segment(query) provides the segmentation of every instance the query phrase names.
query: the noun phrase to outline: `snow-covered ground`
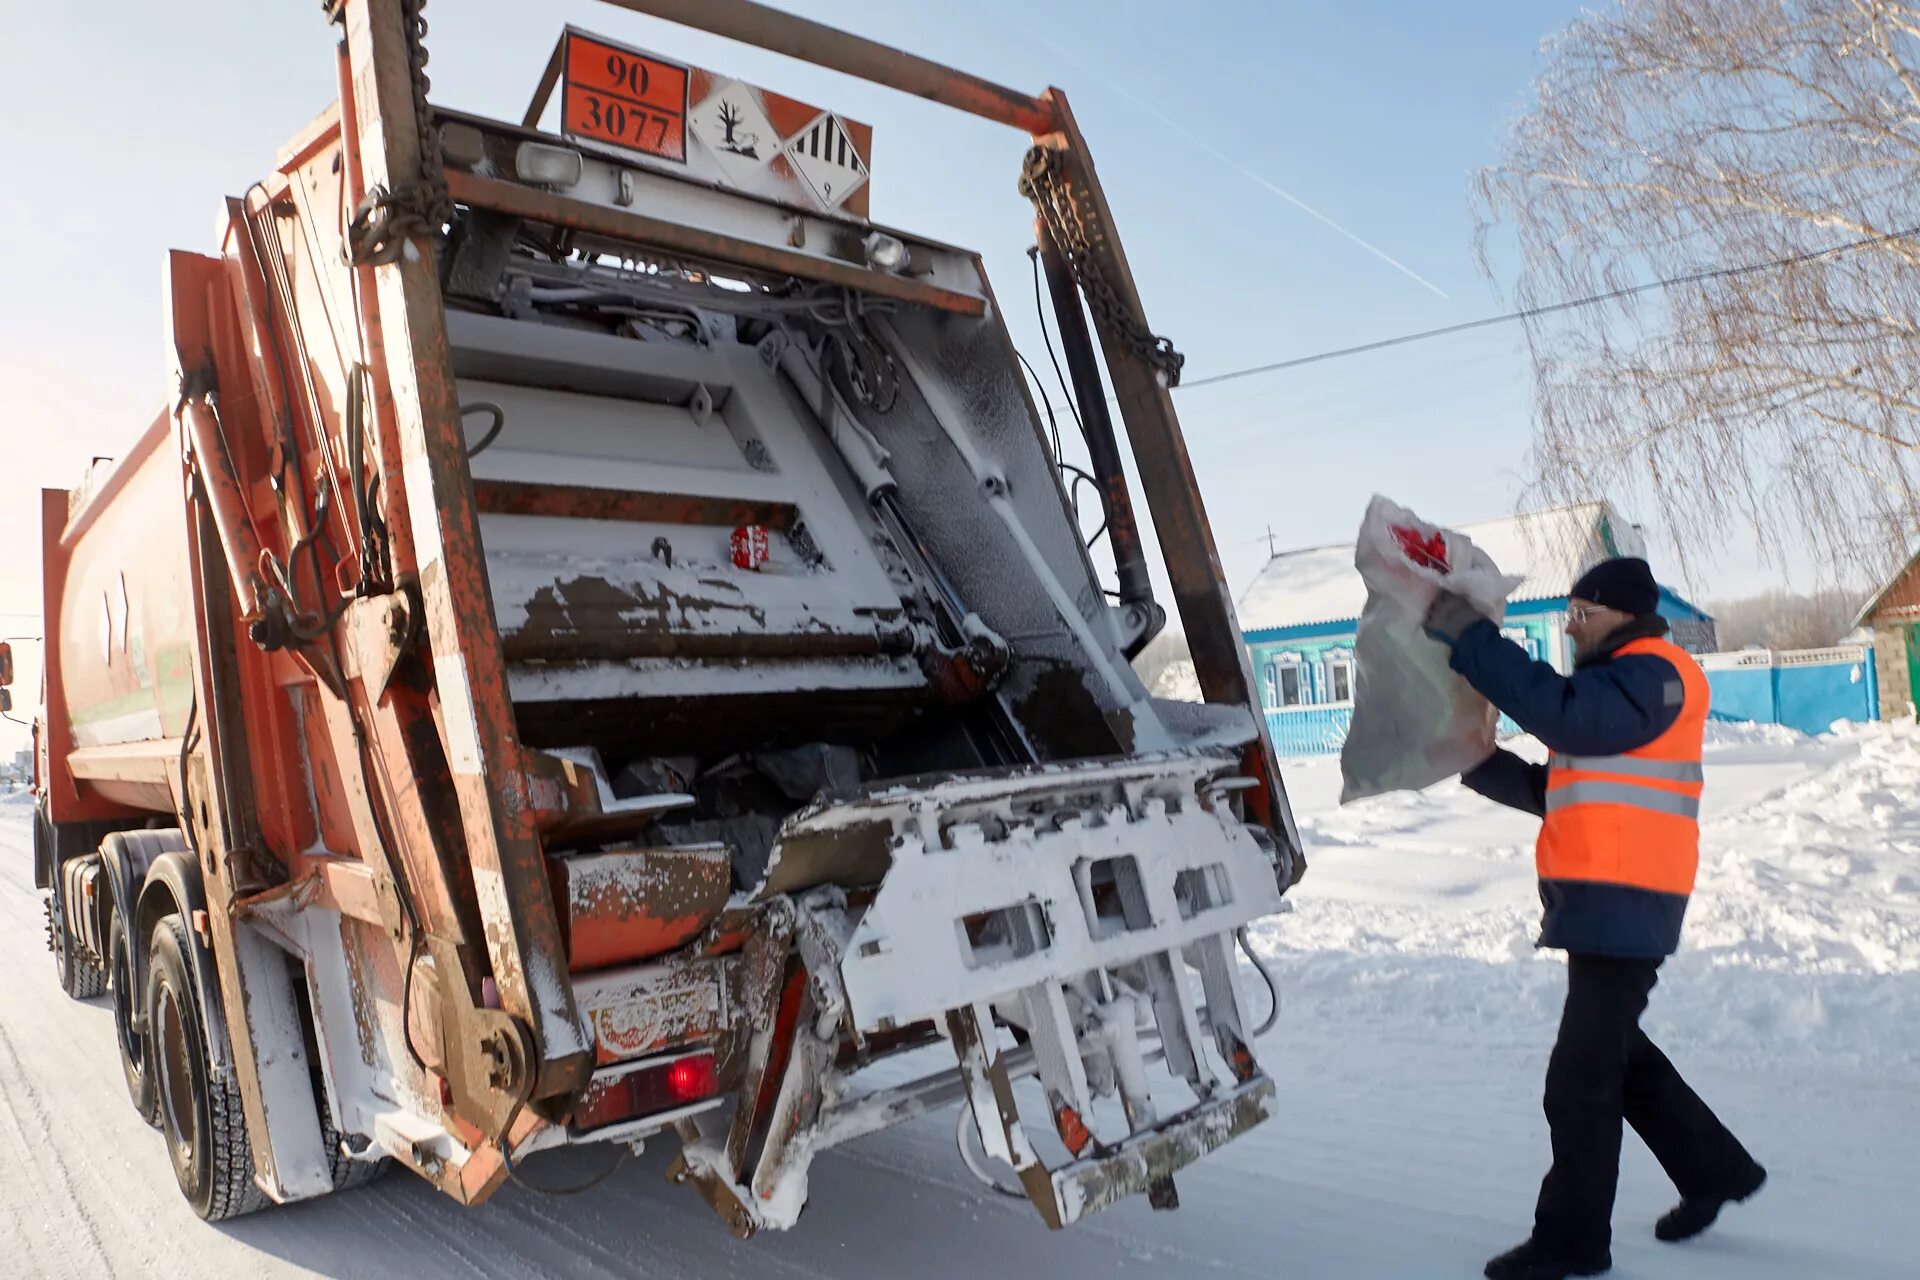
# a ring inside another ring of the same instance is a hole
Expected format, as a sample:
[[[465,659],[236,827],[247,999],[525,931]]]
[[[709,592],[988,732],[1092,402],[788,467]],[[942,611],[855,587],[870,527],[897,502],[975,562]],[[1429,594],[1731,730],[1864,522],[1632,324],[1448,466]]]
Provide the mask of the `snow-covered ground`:
[[[1336,761],[1285,766],[1313,866],[1288,913],[1257,932],[1285,982],[1285,1017],[1260,1048],[1288,1111],[1179,1178],[1183,1210],[1163,1215],[1131,1202],[1060,1236],[971,1181],[952,1151],[952,1119],[922,1121],[825,1157],[815,1167],[812,1206],[795,1232],[735,1243],[692,1193],[664,1186],[665,1143],[581,1197],[545,1200],[510,1187],[483,1209],[463,1210],[402,1175],[360,1192],[211,1227],[194,1220],[174,1191],[161,1145],[124,1103],[106,1005],[65,1000],[43,949],[23,807],[0,806],[0,1275],[735,1277],[1228,1276],[1353,1280],[1477,1276],[1483,1259],[1524,1235],[1547,1148],[1537,1097],[1564,980],[1561,963],[1529,946],[1536,913],[1528,822],[1451,785],[1338,809]],[[1776,730],[1716,729],[1708,766],[1706,848],[1683,953],[1665,967],[1646,1022],[1683,1070],[1774,1174],[1767,1190],[1700,1240],[1677,1248],[1652,1241],[1651,1223],[1673,1198],[1657,1167],[1630,1135],[1616,1219],[1615,1276],[1709,1280],[1832,1280],[1920,1275],[1920,736],[1909,723],[1810,740]],[[529,1175],[562,1182],[592,1173],[603,1156],[589,1151],[530,1161]]]

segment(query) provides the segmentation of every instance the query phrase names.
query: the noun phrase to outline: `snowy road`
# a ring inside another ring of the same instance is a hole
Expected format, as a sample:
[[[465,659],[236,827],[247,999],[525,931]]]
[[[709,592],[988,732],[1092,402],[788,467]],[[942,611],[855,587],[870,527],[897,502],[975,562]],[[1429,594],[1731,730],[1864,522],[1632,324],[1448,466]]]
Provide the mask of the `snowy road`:
[[[581,1197],[542,1199],[510,1187],[485,1208],[465,1211],[403,1175],[362,1191],[211,1227],[194,1219],[174,1190],[161,1143],[124,1101],[105,1002],[71,1003],[59,992],[43,944],[23,807],[0,807],[0,1275],[12,1276],[815,1277],[1241,1276],[1271,1278],[1474,1277],[1484,1258],[1524,1235],[1546,1148],[1537,1095],[1564,975],[1554,959],[1531,953],[1530,826],[1451,786],[1337,810],[1331,761],[1286,770],[1315,862],[1296,907],[1260,933],[1288,985],[1286,1016],[1261,1051],[1293,1109],[1179,1178],[1184,1210],[1162,1215],[1130,1203],[1062,1236],[1048,1235],[1029,1211],[977,1188],[952,1152],[952,1120],[921,1122],[824,1158],[815,1167],[812,1207],[794,1233],[735,1243],[693,1193],[664,1186],[665,1142]],[[1910,726],[1824,742],[1729,741],[1709,752],[1707,848],[1684,953],[1666,968],[1647,1025],[1775,1175],[1763,1196],[1688,1247],[1655,1244],[1650,1225],[1672,1194],[1631,1136],[1616,1220],[1615,1276],[1747,1280],[1908,1276],[1920,1265],[1920,868],[1920,741]],[[604,1155],[569,1153],[531,1164],[529,1176],[564,1182],[590,1174]]]

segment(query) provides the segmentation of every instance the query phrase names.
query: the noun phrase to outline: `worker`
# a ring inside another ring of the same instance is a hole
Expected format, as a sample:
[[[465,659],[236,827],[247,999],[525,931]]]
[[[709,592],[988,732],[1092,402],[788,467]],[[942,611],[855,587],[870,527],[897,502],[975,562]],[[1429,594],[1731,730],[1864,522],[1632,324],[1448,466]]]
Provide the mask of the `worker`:
[[[1574,673],[1565,677],[1507,638],[1463,596],[1442,591],[1425,616],[1425,631],[1451,649],[1450,667],[1550,751],[1548,764],[1533,764],[1502,748],[1462,777],[1464,784],[1484,796],[1543,818],[1535,854],[1544,911],[1540,946],[1567,951],[1568,990],[1543,1092],[1553,1151],[1529,1239],[1486,1264],[1488,1280],[1549,1280],[1602,1274],[1611,1268],[1611,1223],[1624,1121],[1640,1135],[1676,1186],[1682,1200],[1655,1225],[1660,1241],[1684,1241],[1709,1227],[1726,1204],[1745,1200],[1760,1189],[1767,1175],[1638,1025],[1661,964],[1676,949],[1697,866],[1702,747],[1710,693],[1699,664],[1666,637],[1667,624],[1656,612],[1659,591],[1645,559],[1607,559],[1583,575],[1571,590],[1566,631],[1574,646]]]

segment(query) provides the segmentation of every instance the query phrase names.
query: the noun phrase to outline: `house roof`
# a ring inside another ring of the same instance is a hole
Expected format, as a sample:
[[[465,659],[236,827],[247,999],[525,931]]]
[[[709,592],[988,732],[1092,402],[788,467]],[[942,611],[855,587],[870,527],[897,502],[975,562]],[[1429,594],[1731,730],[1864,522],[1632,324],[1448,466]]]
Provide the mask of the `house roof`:
[[[1856,628],[1866,624],[1868,620],[1880,607],[1885,600],[1910,572],[1920,572],[1920,550],[1916,550],[1914,554],[1892,573],[1884,583],[1874,591],[1855,616],[1853,624]]]
[[[1457,526],[1506,573],[1524,576],[1511,598],[1514,602],[1563,598],[1579,575],[1598,561],[1615,555],[1645,555],[1640,532],[1607,503],[1594,502]],[[1239,599],[1237,615],[1245,633],[1359,618],[1367,590],[1353,563],[1354,543],[1350,542],[1275,554]]]

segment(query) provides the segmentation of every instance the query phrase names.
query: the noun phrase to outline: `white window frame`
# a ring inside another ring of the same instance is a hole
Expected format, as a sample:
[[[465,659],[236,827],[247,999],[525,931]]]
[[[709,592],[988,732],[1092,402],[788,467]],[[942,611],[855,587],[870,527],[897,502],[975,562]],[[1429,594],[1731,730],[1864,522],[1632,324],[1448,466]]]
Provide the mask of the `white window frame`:
[[[1286,654],[1278,656],[1272,665],[1275,697],[1274,706],[1282,709],[1309,705],[1310,691],[1308,676],[1304,662],[1298,654]],[[1293,673],[1295,697],[1291,702],[1286,699],[1285,674]]]
[[[1323,705],[1344,705],[1352,703],[1356,668],[1353,650],[1345,648],[1327,650],[1320,659],[1324,682]],[[1344,671],[1346,690],[1345,695],[1341,697],[1336,681],[1336,671]]]

